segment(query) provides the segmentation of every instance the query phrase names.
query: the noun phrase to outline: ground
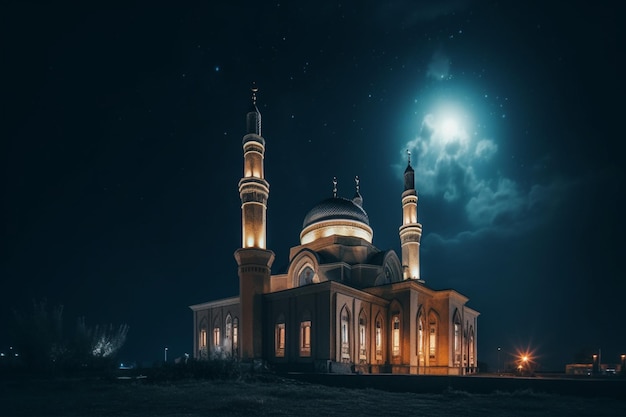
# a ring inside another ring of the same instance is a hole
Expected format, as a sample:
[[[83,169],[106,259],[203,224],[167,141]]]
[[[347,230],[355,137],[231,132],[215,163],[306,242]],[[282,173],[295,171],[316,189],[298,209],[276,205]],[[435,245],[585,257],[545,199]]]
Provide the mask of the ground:
[[[488,394],[478,394],[446,388],[442,393],[402,393],[368,388],[362,389],[330,386],[299,381],[283,377],[271,377],[241,380],[187,380],[155,383],[147,380],[58,379],[0,380],[0,415],[5,416],[169,416],[193,417],[198,416],[397,416],[516,416],[626,416],[626,400],[616,398],[571,396],[539,393],[529,389],[511,392],[496,392]]]

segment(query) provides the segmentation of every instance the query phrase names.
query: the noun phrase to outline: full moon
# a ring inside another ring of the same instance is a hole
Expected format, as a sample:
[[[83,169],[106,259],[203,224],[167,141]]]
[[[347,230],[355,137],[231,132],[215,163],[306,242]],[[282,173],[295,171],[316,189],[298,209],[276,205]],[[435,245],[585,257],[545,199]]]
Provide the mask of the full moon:
[[[453,118],[446,118],[441,122],[440,129],[442,136],[446,139],[452,138],[458,134],[459,130],[459,126],[457,121]]]

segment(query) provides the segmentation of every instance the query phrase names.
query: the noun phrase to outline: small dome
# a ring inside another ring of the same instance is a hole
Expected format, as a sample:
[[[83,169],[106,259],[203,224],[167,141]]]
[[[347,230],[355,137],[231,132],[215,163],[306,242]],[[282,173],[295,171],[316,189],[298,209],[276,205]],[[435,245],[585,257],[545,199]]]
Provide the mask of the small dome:
[[[303,229],[315,223],[328,220],[346,220],[357,221],[369,226],[369,219],[367,214],[362,207],[351,200],[339,197],[332,197],[322,201],[312,208],[305,217],[303,223]]]

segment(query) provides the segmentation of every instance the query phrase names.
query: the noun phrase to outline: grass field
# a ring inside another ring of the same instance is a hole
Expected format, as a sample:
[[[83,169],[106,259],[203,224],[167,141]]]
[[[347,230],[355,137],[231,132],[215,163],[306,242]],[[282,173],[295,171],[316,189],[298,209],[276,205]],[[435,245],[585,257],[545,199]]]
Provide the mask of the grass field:
[[[125,381],[90,379],[56,379],[6,380],[0,381],[0,417],[21,416],[194,416],[316,416],[403,416],[517,416],[626,416],[626,400],[611,398],[588,398],[537,393],[527,390],[505,393],[473,394],[463,391],[446,390],[440,393],[423,394],[390,392],[381,390],[334,387],[297,381],[287,378],[274,376],[244,380],[186,380],[173,382]]]

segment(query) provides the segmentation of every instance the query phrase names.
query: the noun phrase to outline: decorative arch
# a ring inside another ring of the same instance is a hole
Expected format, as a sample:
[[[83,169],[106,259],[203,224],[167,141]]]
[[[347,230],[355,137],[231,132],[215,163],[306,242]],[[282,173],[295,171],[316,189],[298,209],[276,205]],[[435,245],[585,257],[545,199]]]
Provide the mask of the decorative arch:
[[[439,330],[440,323],[439,314],[433,309],[431,309],[428,314],[428,356],[429,366],[437,363],[438,352],[439,346],[439,336],[440,328]]]
[[[208,340],[208,321],[205,316],[200,322],[198,329],[198,354],[200,358],[207,358]]]
[[[460,313],[458,309],[455,309],[453,316],[452,322],[453,336],[453,366],[457,367],[461,367],[462,365],[461,359],[462,355],[462,342],[463,336],[462,321]]]
[[[473,370],[476,366],[476,359],[475,340],[475,336],[474,329],[472,325],[469,326],[468,335],[468,366]]]
[[[393,300],[390,305],[390,315],[391,345],[391,358],[398,358],[401,356],[402,336],[402,328],[403,310],[401,304],[397,300]]]
[[[426,326],[424,314],[424,310],[423,305],[419,305],[416,317],[416,354],[418,357],[418,366],[422,367],[425,363],[425,350],[426,330]]]
[[[221,318],[217,317],[214,320],[213,324],[212,339],[212,347],[214,352],[219,353],[221,350],[221,332],[220,319]]]
[[[374,285],[383,285],[388,284],[394,282],[398,282],[402,280],[402,270],[401,263],[397,255],[394,250],[390,250],[385,252],[384,258],[382,262],[382,271],[376,278]]]
[[[351,313],[347,305],[344,304],[340,311],[340,320],[339,333],[340,347],[340,358],[341,362],[345,362],[349,363],[351,360],[351,354],[350,356],[351,348],[350,343],[351,325]]]
[[[224,335],[223,346],[224,350],[228,355],[232,355],[232,345],[233,319],[229,311],[226,316],[224,330]]]
[[[319,256],[314,252],[307,248],[305,248],[298,253],[293,259],[289,267],[288,274],[290,278],[291,286],[293,288],[306,285],[314,284],[320,282],[320,278],[318,274],[319,268]]]
[[[383,337],[384,333],[384,320],[381,314],[378,313],[375,320],[375,354],[376,360],[382,360],[383,358],[384,341]]]
[[[239,320],[237,316],[233,317],[233,335],[232,342],[233,354],[234,356],[238,356],[239,334]]]
[[[385,256],[384,263],[385,270],[388,275],[390,282],[399,282],[403,280],[402,273],[402,267],[401,262],[394,250],[388,250]]]
[[[363,308],[359,313],[358,322],[358,342],[359,362],[363,363],[367,362],[367,345],[368,341],[367,334],[368,324],[367,315]]]

